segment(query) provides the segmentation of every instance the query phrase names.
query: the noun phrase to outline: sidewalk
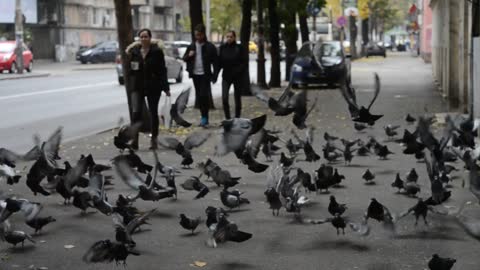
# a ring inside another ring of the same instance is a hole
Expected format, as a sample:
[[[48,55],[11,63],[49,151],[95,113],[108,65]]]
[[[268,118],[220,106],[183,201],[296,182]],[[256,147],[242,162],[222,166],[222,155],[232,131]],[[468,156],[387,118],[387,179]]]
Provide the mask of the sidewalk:
[[[266,173],[253,174],[231,154],[224,157],[213,157],[213,149],[217,140],[215,132],[223,117],[223,111],[218,109],[210,113],[212,138],[204,145],[191,151],[196,163],[210,157],[234,176],[242,176],[241,183],[236,186],[252,203],[230,214],[229,219],[237,224],[240,230],[253,233],[253,238],[243,243],[225,243],[214,249],[205,247],[207,232],[203,221],[199,226],[196,234],[192,236],[178,226],[178,214],[183,213],[189,216],[204,216],[206,206],[221,206],[219,199],[220,188],[209,182],[210,193],[202,200],[192,200],[195,194],[183,190],[179,185],[190,176],[200,174],[199,169],[183,170],[177,178],[178,201],[167,199],[155,203],[138,201],[135,206],[143,210],[157,208],[157,214],[151,217],[149,231],[133,235],[141,256],[130,256],[127,261],[130,269],[156,269],[160,266],[166,269],[195,269],[190,266],[196,260],[207,262],[205,269],[296,269],[375,269],[408,270],[426,269],[427,262],[433,253],[457,259],[456,268],[466,270],[478,270],[476,249],[478,242],[469,237],[449,218],[429,214],[430,226],[413,226],[413,217],[407,217],[397,225],[398,236],[391,237],[376,221],[370,221],[372,231],[369,237],[360,238],[347,228],[345,235],[337,236],[331,225],[299,225],[292,221],[292,215],[282,209],[279,217],[273,217],[265,201]],[[374,72],[378,72],[382,83],[381,92],[371,112],[385,115],[375,126],[364,133],[356,133],[349,117],[346,104],[338,90],[309,90],[309,101],[319,98],[317,106],[306,123],[316,127],[313,148],[321,154],[324,132],[347,139],[375,137],[382,143],[386,138],[382,127],[388,124],[399,125],[412,131],[415,126],[405,124],[404,117],[408,112],[416,117],[425,113],[425,108],[431,113],[445,112],[446,107],[434,86],[429,65],[425,65],[420,59],[408,57],[389,57],[354,63],[352,68],[353,82],[360,105],[369,103],[372,93]],[[418,163],[410,157],[401,154],[402,147],[392,142],[385,142],[395,155],[383,162],[374,157],[354,157],[352,165],[345,168],[342,162],[334,165],[346,178],[343,188],[332,189],[330,194],[307,194],[313,203],[302,210],[302,216],[310,218],[328,218],[327,208],[330,195],[335,195],[339,201],[348,205],[347,216],[355,220],[362,216],[373,196],[395,213],[400,213],[414,205],[416,200],[396,194],[390,185],[398,171],[403,176],[412,168],[416,168],[422,189],[419,197],[429,197],[430,189],[424,163]],[[0,248],[0,253],[8,252],[9,260],[1,262],[7,265],[46,267],[50,269],[83,269],[87,267],[81,260],[84,253],[95,241],[115,237],[111,219],[100,214],[80,216],[76,208],[62,206],[58,194],[49,198],[36,196],[34,200],[44,204],[43,214],[53,214],[59,221],[46,227],[45,233],[35,239],[46,241],[29,250],[29,257]],[[118,153],[113,144],[113,136],[117,131],[113,130],[62,144],[60,155],[63,160],[76,161],[81,154],[91,153],[97,162],[106,163]],[[292,128],[291,117],[277,117],[254,97],[243,97],[243,116],[249,119],[267,113],[267,128],[283,130],[281,137],[288,140]],[[465,199],[472,197],[468,190],[460,188],[460,179],[453,180],[453,195],[448,205],[457,205]],[[107,191],[109,201],[113,204],[119,194],[134,194],[119,179],[115,179],[115,188]],[[170,150],[160,150],[160,162],[179,168],[180,157]],[[148,136],[141,136],[139,153],[146,163],[153,164],[153,156],[148,149]],[[188,129],[162,130],[160,136],[177,136],[183,138],[192,131],[201,129],[193,127]],[[302,152],[296,165],[310,173],[326,161],[322,158],[318,163],[304,163]],[[367,168],[376,174],[376,185],[370,186],[364,185],[361,175]],[[198,111],[188,108],[184,116],[186,120],[196,125],[199,119]],[[11,193],[26,194],[25,198],[34,198],[22,183],[12,187]],[[272,89],[265,94],[276,97],[281,94],[281,89]],[[100,264],[88,269],[103,269],[110,266]],[[265,164],[265,157],[260,153],[257,160]],[[460,178],[466,176],[461,171],[454,175]],[[73,249],[64,249],[67,244],[75,245]],[[221,101],[216,100],[216,107],[221,109]],[[56,254],[56,260],[51,260],[52,254]]]
[[[21,79],[42,77],[46,77],[52,75],[64,74],[75,71],[102,70],[115,69],[115,63],[88,64],[82,64],[78,61],[60,62],[56,62],[52,60],[44,59],[39,59],[34,61],[34,67],[31,73],[25,71],[23,74],[12,74],[6,73],[0,74],[0,81],[3,80]]]

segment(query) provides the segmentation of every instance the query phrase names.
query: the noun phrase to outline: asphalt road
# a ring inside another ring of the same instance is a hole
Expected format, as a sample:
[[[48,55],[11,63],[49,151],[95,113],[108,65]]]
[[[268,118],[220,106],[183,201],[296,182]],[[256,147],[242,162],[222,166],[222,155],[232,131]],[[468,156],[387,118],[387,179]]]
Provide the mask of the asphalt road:
[[[20,152],[28,150],[32,144],[32,135],[37,133],[44,137],[61,124],[64,128],[64,137],[66,141],[97,133],[115,127],[120,117],[128,118],[127,102],[124,87],[118,84],[115,69],[83,70],[78,69],[89,67],[76,63],[69,65],[59,64],[63,69],[50,65],[46,67],[52,75],[47,77],[10,80],[0,80],[0,107],[5,114],[0,124],[0,139],[1,145]],[[172,101],[183,90],[193,85],[185,71],[183,83],[171,83]],[[212,87],[212,92],[215,98],[221,97],[221,77]],[[251,65],[251,72],[252,80],[256,79],[256,65],[252,58]],[[38,65],[35,70],[42,73],[42,66]],[[194,90],[191,94],[190,103],[194,102]],[[269,75],[269,63],[267,63],[267,80]],[[163,96],[159,104],[163,104]]]
[[[263,194],[266,184],[266,173],[256,174],[250,172],[231,154],[224,157],[213,157],[213,149],[216,139],[212,138],[203,146],[192,151],[195,161],[211,157],[235,176],[242,176],[241,183],[237,186],[252,203],[230,213],[229,219],[237,224],[241,230],[253,233],[253,238],[243,243],[225,243],[214,249],[204,246],[208,231],[202,223],[193,237],[178,225],[178,215],[183,212],[190,216],[203,216],[206,206],[220,206],[219,195],[220,189],[210,182],[206,182],[212,191],[202,200],[191,200],[196,195],[179,187],[179,200],[168,199],[157,202],[137,202],[136,206],[144,210],[157,208],[157,213],[151,218],[148,230],[133,236],[141,255],[127,258],[127,269],[196,269],[190,265],[197,261],[207,262],[203,269],[264,269],[387,270],[427,270],[427,263],[434,252],[444,257],[452,257],[458,260],[453,269],[478,270],[478,241],[467,235],[451,217],[429,215],[430,225],[425,227],[421,221],[415,228],[412,215],[397,223],[397,232],[393,236],[374,220],[370,222],[372,230],[369,236],[361,237],[346,229],[346,235],[337,236],[332,225],[306,225],[295,222],[290,214],[282,210],[279,217],[273,217]],[[328,216],[327,208],[329,195],[335,195],[339,201],[348,204],[347,216],[354,220],[360,219],[373,196],[395,213],[401,213],[415,204],[416,199],[397,194],[390,185],[398,171],[402,176],[412,168],[416,168],[422,190],[418,196],[425,198],[429,196],[430,189],[424,163],[418,163],[410,157],[401,154],[402,147],[386,139],[382,127],[387,124],[398,124],[412,131],[414,126],[405,124],[404,117],[408,112],[416,116],[424,114],[425,108],[431,113],[442,113],[447,109],[438,92],[434,90],[430,66],[417,59],[403,54],[354,62],[353,83],[358,92],[357,98],[361,104],[367,104],[372,94],[373,72],[378,72],[382,81],[382,91],[372,110],[385,116],[372,128],[363,133],[357,133],[353,128],[347,112],[345,102],[337,90],[309,91],[309,99],[317,97],[320,101],[306,124],[316,126],[314,149],[319,153],[324,143],[323,134],[326,130],[333,135],[349,139],[375,137],[395,153],[387,160],[379,160],[376,156],[354,158],[350,167],[341,162],[333,165],[346,177],[341,188],[332,188],[329,194],[307,194],[312,203],[301,211],[304,218],[320,218]],[[99,214],[80,215],[78,209],[62,205],[60,196],[54,194],[49,197],[34,197],[21,181],[19,185],[7,186],[6,192],[43,203],[42,215],[54,215],[58,221],[46,227],[43,233],[35,237],[36,245],[28,244],[23,248],[13,248],[0,242],[0,269],[27,269],[31,266],[52,269],[116,269],[114,265],[86,265],[80,258],[97,239],[114,239],[114,229],[110,217]],[[75,161],[81,154],[92,153],[98,162],[106,162],[119,152],[112,146],[112,131],[71,141],[63,144],[60,155],[65,160]],[[281,129],[283,138],[290,138],[291,117],[275,117],[259,102],[252,97],[245,97],[244,114],[248,118],[264,113],[268,114],[267,127]],[[461,171],[455,172],[451,189],[453,194],[447,205],[456,206],[473,198],[468,189],[461,187],[461,178],[467,177],[460,163],[455,163]],[[119,193],[130,194],[135,192],[116,179],[115,187],[107,191],[110,202],[114,201]],[[160,157],[161,162],[179,167],[180,158],[171,151],[161,150]],[[313,163],[304,162],[302,153],[295,164],[310,173],[326,160]],[[142,135],[140,155],[149,163],[154,162],[151,153],[145,150],[149,141]],[[368,168],[376,174],[375,185],[365,185],[360,176]],[[177,185],[191,175],[199,175],[199,170],[183,170],[177,178]],[[17,229],[33,232],[21,222],[21,215],[10,219]],[[223,116],[219,109],[211,114],[213,124],[219,123]],[[197,119],[197,111],[188,110],[185,116],[188,121]],[[278,96],[281,92],[273,90],[268,95]],[[20,164],[19,169],[28,168],[31,164]],[[478,214],[478,204],[470,207]],[[264,156],[260,154],[258,160],[265,163]],[[172,136],[163,130],[162,135]],[[70,250],[64,245],[74,245]]]

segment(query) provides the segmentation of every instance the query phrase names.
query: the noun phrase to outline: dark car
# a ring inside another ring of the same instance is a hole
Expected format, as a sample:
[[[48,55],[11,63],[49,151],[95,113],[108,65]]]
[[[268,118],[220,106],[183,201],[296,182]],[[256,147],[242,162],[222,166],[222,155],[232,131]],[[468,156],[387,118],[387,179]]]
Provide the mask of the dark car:
[[[366,55],[367,59],[369,56],[383,56],[385,59],[386,55],[386,49],[382,45],[373,43],[371,43],[367,46],[366,51]]]
[[[76,54],[76,60],[80,61],[82,64],[91,63],[115,62],[116,54],[118,47],[118,41],[105,41],[107,42],[102,42],[94,45],[86,49],[84,48],[79,49]]]
[[[304,43],[297,55],[293,63],[291,71],[291,82],[293,88],[297,88],[300,86],[307,86],[310,84],[328,84],[331,88],[334,84],[341,83],[342,78],[346,78],[349,82],[351,79],[351,70],[350,55],[345,55],[340,42],[338,41],[330,41],[324,42],[320,41],[316,43],[308,42]]]

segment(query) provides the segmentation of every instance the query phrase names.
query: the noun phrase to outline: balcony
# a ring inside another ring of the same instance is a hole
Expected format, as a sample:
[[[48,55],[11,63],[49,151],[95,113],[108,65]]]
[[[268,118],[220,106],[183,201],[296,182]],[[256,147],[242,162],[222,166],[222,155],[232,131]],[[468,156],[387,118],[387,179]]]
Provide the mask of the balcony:
[[[154,7],[164,7],[173,8],[174,6],[174,0],[154,0],[152,1],[151,1]]]

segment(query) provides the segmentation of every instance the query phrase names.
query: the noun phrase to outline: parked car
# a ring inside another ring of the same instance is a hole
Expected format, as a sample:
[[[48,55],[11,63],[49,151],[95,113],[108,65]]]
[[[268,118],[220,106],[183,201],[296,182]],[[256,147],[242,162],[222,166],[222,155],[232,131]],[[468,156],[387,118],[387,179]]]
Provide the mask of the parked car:
[[[172,54],[172,47],[166,45],[164,51],[165,55],[165,59],[167,71],[167,79],[174,79],[177,83],[181,83],[183,80],[183,63],[175,58]],[[121,56],[118,50],[115,61],[116,63],[116,68],[118,80],[119,84],[123,85],[125,83],[124,78],[122,63]]]
[[[0,41],[0,73],[6,70],[12,73],[16,73],[18,65],[17,64],[17,57],[15,53],[16,45],[16,41]],[[23,64],[25,69],[30,73],[33,69],[33,54],[25,44],[23,44]]]
[[[76,60],[80,61],[83,64],[92,63],[115,62],[116,57],[116,53],[119,47],[117,41],[105,41],[92,46],[87,49],[83,48],[78,50],[76,54]]]
[[[174,41],[173,44],[177,49],[178,53],[178,58],[182,59],[184,55],[187,49],[187,48],[191,43],[192,42],[184,41]]]
[[[258,53],[258,48],[257,44],[253,41],[249,41],[249,53]]]
[[[297,88],[301,86],[307,87],[310,84],[327,84],[331,87],[337,83],[341,83],[342,78],[346,78],[349,82],[351,79],[351,70],[350,55],[346,55],[343,51],[340,41],[329,41],[325,42],[319,41],[317,43],[309,42],[304,43],[297,54],[292,66],[290,79],[293,88]]]
[[[367,58],[371,56],[383,56],[385,59],[386,55],[386,48],[378,44],[373,43],[369,43],[366,49],[366,56]]]

